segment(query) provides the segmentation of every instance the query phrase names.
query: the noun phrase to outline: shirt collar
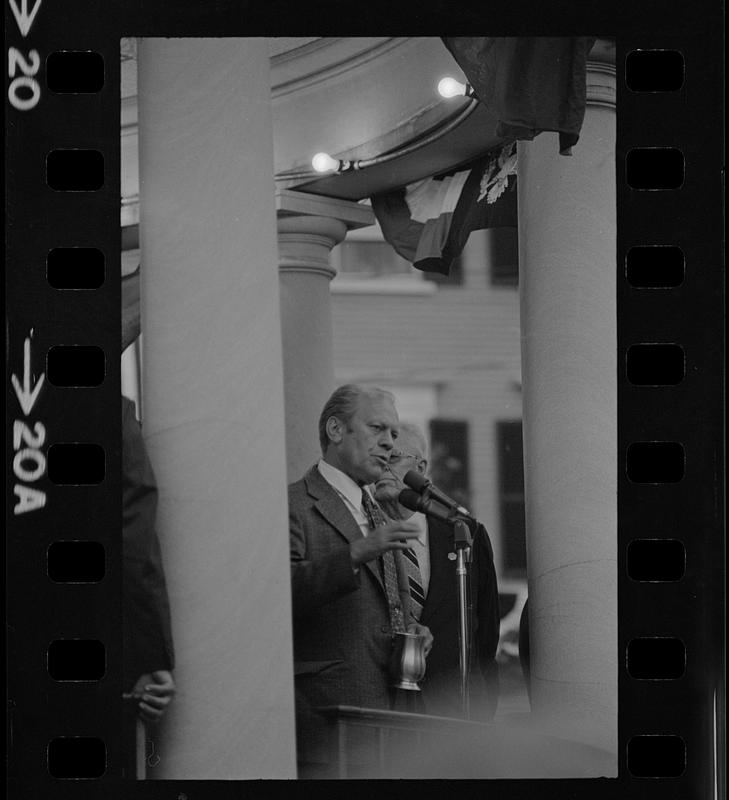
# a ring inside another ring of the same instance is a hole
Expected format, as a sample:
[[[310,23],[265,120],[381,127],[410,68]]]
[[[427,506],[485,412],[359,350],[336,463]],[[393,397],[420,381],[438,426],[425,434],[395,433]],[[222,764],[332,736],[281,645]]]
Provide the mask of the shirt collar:
[[[362,488],[350,477],[345,473],[320,458],[317,466],[322,477],[341,494],[356,508],[360,508],[362,504]]]
[[[424,513],[419,512],[415,512],[408,520],[418,524],[418,541],[423,547],[427,547],[427,519]]]

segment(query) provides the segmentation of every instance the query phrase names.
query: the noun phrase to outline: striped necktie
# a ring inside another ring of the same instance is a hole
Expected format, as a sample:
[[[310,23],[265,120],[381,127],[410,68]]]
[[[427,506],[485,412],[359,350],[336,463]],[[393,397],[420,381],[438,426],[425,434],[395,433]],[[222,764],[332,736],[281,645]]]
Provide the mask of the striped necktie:
[[[410,547],[402,551],[409,589],[411,612],[415,621],[419,621],[425,601],[424,590],[422,584],[422,578],[416,553]],[[363,507],[372,528],[386,523],[380,509],[365,490],[363,490]],[[396,582],[397,572],[395,566],[395,560],[393,551],[388,551],[383,557],[383,567],[389,569],[387,562],[391,561]]]
[[[410,548],[402,551],[409,587],[409,591],[411,602],[411,611],[415,621],[419,621],[425,601],[424,590],[422,584],[422,578],[416,553]]]
[[[393,632],[405,632],[404,617],[400,599],[396,565],[393,551],[386,551],[380,559],[384,585],[388,601],[390,621]],[[362,507],[367,518],[371,530],[385,524],[386,521],[381,511],[364,488],[362,490]]]

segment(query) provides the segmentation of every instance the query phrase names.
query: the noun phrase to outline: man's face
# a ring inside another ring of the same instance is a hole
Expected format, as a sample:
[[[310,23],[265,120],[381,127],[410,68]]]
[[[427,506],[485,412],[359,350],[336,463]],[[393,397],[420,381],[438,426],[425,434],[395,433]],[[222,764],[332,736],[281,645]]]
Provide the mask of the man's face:
[[[399,420],[393,402],[386,397],[373,397],[361,396],[357,410],[348,423],[341,425],[341,440],[335,448],[335,465],[362,486],[376,482],[387,467],[394,441],[398,435]]]
[[[388,467],[376,483],[375,490],[375,498],[382,503],[392,503],[397,501],[399,494],[406,487],[402,480],[408,471],[413,470],[423,473],[425,471],[426,463],[416,439],[406,432],[402,432],[397,440],[395,447],[391,452]]]

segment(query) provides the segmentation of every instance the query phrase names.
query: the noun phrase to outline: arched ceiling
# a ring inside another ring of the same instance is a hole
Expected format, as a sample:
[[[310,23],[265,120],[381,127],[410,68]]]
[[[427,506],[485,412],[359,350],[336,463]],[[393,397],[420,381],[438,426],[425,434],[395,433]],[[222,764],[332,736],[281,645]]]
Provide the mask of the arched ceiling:
[[[408,182],[463,161],[492,145],[493,120],[479,108],[444,143],[423,148],[406,157],[351,175],[320,178],[311,174],[311,157],[321,150],[344,159],[371,159],[397,150],[449,124],[470,102],[462,98],[446,101],[437,94],[437,82],[444,74],[460,75],[460,69],[438,37],[277,37],[267,39],[270,57],[275,173],[279,187],[357,200],[388,187]],[[136,125],[136,39],[121,40],[123,121]]]
[[[378,192],[397,187],[462,164],[498,144],[495,119],[483,105],[463,98],[441,99],[436,88],[439,79],[448,74],[465,81],[456,62],[438,37],[276,37],[268,39],[274,145],[274,171],[277,187],[357,201]],[[122,117],[136,126],[136,40],[126,39],[122,41]],[[311,157],[320,150],[346,160],[385,160],[357,171],[321,176],[311,170]],[[604,43],[597,42],[598,60]]]
[[[444,100],[437,93],[437,83],[445,74],[464,79],[454,60],[438,37],[324,38],[272,59],[272,109],[273,113],[275,172],[280,187],[355,200],[460,164],[498,143],[494,133],[496,124],[485,109],[463,98]],[[322,150],[335,157],[350,160],[375,159],[387,153],[394,155],[407,146],[410,152],[356,173],[319,177],[311,174],[311,157]],[[436,132],[450,127],[454,118],[463,117],[463,122],[439,140]],[[409,148],[414,142],[433,139],[431,143],[421,148]],[[471,114],[465,113],[469,106],[476,106]]]

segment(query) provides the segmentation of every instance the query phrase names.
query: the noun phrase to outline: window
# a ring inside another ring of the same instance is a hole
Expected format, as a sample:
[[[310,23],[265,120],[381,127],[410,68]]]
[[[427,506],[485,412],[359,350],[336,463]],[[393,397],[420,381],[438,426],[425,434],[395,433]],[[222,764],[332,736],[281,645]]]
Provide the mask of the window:
[[[469,431],[467,422],[457,420],[433,419],[430,423],[430,440],[431,446],[429,470],[429,476],[433,483],[453,499],[466,508],[470,507],[470,486],[468,441]]]
[[[362,278],[385,278],[394,275],[409,275],[412,268],[410,262],[398,255],[391,245],[383,241],[369,241],[345,240],[340,246],[340,259],[339,272],[344,276],[354,276]]]
[[[400,421],[418,425],[427,437],[429,429],[429,421],[437,414],[437,394],[435,386],[431,384],[421,385],[398,385],[386,383],[382,386],[392,392],[395,398]]]
[[[432,272],[423,273],[426,280],[432,281],[435,285],[458,286],[463,283],[463,256],[459,255],[452,263],[448,275]]]
[[[524,492],[522,422],[518,420],[497,422],[497,434],[500,505],[503,573],[508,577],[526,577],[525,509]]]
[[[373,279],[390,280],[400,278],[415,281],[426,280],[438,285],[459,285],[463,282],[462,260],[461,256],[457,257],[452,264],[448,275],[417,270],[388,243],[383,241],[361,240],[353,239],[342,242],[338,249],[338,274],[344,278]]]
[[[436,292],[436,286],[425,279],[424,273],[417,270],[404,258],[400,256],[390,244],[384,241],[379,225],[375,225],[351,231],[343,242],[331,251],[331,264],[338,272],[331,285],[331,292],[429,294]]]
[[[492,286],[518,286],[518,232],[516,228],[505,228],[494,228],[487,231],[487,253],[490,266],[490,278]]]

